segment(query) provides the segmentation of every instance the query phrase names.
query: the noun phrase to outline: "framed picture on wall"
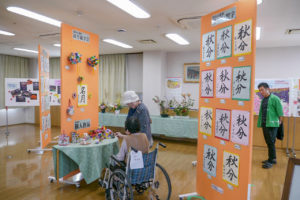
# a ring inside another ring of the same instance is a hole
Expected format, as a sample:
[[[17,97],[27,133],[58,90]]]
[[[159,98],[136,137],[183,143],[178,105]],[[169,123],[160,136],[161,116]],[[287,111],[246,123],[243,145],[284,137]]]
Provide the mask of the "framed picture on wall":
[[[200,63],[185,63],[184,66],[184,82],[187,83],[199,83],[200,66]]]

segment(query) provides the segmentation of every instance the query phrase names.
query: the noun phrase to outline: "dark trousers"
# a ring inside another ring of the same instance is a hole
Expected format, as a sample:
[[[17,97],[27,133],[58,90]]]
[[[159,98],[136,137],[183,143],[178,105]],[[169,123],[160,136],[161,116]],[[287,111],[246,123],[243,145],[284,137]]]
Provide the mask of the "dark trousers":
[[[275,146],[276,138],[278,127],[264,127],[264,126],[262,127],[265,140],[266,143],[268,147],[268,159],[269,161],[276,160],[276,151]]]

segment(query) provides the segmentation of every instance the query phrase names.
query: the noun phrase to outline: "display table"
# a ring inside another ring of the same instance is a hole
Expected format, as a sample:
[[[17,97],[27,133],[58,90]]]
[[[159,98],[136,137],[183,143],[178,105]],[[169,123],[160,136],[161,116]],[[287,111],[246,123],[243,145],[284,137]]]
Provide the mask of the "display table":
[[[198,119],[196,118],[177,118],[175,117],[163,118],[159,116],[151,115],[152,122],[151,126],[151,130],[152,134],[159,134],[164,135],[169,137],[186,138],[190,138],[197,139],[198,137]],[[120,114],[116,115],[112,113],[99,113],[99,125],[109,126],[116,127],[123,127],[125,126],[125,122],[127,115],[125,114]]]
[[[118,153],[119,149],[119,143],[117,138],[112,139],[106,139],[97,144],[92,143],[88,145],[72,144],[67,145],[69,146],[61,146],[57,145],[53,146],[53,156],[54,168],[55,176],[57,176],[57,168],[59,168],[58,172],[59,178],[64,177],[75,171],[79,169],[81,173],[87,184],[89,184],[99,178],[101,173],[102,169],[107,167],[110,159],[110,156]],[[57,154],[59,158],[58,161],[58,166],[57,163]],[[58,155],[57,151],[60,153]]]

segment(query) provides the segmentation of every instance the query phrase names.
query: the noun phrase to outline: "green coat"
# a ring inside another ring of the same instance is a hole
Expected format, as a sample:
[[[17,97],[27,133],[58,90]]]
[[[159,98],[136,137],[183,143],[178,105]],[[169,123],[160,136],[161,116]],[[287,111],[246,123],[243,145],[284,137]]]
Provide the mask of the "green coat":
[[[283,110],[280,99],[276,96],[272,94],[271,93],[268,101],[267,112],[266,123],[266,127],[278,127],[280,126],[279,117],[283,116]],[[260,108],[259,115],[257,125],[258,127],[262,127],[262,105],[261,103]]]

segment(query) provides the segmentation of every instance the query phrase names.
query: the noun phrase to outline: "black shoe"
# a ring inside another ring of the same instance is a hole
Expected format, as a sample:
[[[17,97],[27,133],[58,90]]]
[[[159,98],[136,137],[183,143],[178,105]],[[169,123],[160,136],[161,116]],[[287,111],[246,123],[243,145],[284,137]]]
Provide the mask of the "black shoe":
[[[267,169],[272,168],[273,164],[269,162],[267,162],[261,166],[263,167],[261,168]]]
[[[264,164],[268,162],[272,164],[277,164],[277,163],[276,159],[271,160],[273,161],[265,160],[261,162]]]

